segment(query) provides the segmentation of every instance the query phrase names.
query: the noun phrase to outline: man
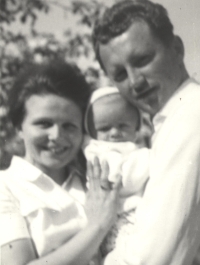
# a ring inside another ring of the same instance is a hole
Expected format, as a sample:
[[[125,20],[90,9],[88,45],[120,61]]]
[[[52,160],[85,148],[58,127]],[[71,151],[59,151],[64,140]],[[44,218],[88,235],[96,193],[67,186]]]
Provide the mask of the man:
[[[150,180],[146,188],[142,203],[137,209],[135,230],[126,241],[126,249],[123,256],[119,257],[116,250],[108,254],[104,264],[159,265],[191,265],[200,244],[200,137],[199,133],[200,123],[200,85],[188,76],[183,60],[184,49],[181,39],[173,34],[173,27],[164,8],[147,0],[121,1],[105,11],[104,15],[97,21],[94,28],[93,37],[94,48],[98,59],[105,72],[124,97],[152,115],[155,133],[152,138],[152,153],[150,167]]]

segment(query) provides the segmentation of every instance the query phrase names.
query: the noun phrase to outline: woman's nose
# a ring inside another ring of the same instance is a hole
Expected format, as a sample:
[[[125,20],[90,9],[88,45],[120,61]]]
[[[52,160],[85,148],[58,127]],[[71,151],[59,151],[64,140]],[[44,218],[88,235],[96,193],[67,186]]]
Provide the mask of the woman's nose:
[[[49,130],[49,135],[48,135],[50,140],[55,140],[61,138],[63,134],[61,126],[57,125],[52,126]]]

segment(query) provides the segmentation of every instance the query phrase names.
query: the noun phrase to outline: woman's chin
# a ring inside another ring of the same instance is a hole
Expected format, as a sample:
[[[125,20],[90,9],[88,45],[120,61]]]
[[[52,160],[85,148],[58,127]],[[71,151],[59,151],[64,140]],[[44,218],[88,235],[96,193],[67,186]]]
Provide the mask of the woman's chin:
[[[59,158],[53,158],[49,157],[44,159],[42,159],[39,162],[36,166],[40,168],[42,171],[46,170],[50,171],[51,170],[53,171],[65,168],[71,161],[70,159],[70,162],[68,158],[61,159]]]

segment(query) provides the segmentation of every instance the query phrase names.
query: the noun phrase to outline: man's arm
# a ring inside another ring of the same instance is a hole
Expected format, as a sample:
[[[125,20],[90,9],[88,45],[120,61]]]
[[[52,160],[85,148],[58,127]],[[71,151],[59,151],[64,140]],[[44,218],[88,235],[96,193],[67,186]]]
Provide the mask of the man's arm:
[[[200,137],[199,133],[200,123],[200,109],[199,104],[195,100],[189,104],[184,105],[177,111],[166,121],[161,129],[153,147],[150,174],[150,180],[148,184],[141,204],[138,208],[136,214],[137,220],[134,233],[130,235],[126,243],[126,251],[121,258],[117,254],[117,249],[108,255],[105,261],[106,265],[122,264],[139,265],[187,265],[191,264],[200,243]]]

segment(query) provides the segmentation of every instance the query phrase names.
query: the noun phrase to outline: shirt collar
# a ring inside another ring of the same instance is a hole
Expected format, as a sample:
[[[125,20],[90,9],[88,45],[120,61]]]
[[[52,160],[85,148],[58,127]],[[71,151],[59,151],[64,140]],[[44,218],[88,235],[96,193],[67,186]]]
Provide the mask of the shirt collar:
[[[174,111],[177,106],[177,104],[178,102],[179,104],[184,97],[185,99],[184,94],[188,92],[185,91],[185,87],[192,83],[198,83],[192,78],[188,78],[187,80],[183,82],[181,86],[176,90],[172,96],[164,106],[155,116],[153,119],[154,130],[156,131],[165,120],[168,115],[172,112]]]
[[[8,170],[11,170],[15,172],[15,175],[20,176],[20,178],[26,179],[27,181],[31,181],[31,182],[36,180],[42,175],[44,175],[44,173],[39,169],[24,159],[20,157],[16,156],[15,155],[12,159],[10,169]]]
[[[35,181],[40,179],[41,178],[48,180],[51,182],[55,183],[56,182],[49,177],[49,176],[44,173],[39,169],[33,165],[23,158],[22,158],[18,156],[13,156],[9,170],[13,171],[13,176],[17,176],[18,178],[20,175],[20,178],[30,182],[35,182]],[[66,189],[67,189],[68,186],[70,186],[70,182],[71,182],[75,175],[80,175],[77,169],[71,167],[70,170],[69,175],[66,179],[61,186],[62,187]]]
[[[77,180],[75,176],[76,171],[72,169],[69,174],[69,176],[64,183],[60,186],[53,180],[39,169],[24,159],[15,155],[12,160],[9,169],[10,177],[15,181],[11,183],[19,183],[20,187],[26,187],[27,190],[29,190],[31,186],[29,184],[33,185],[37,187],[37,189],[30,189],[36,193],[40,203],[37,205],[36,203],[36,207],[43,205],[44,207],[48,206],[51,209],[55,210],[60,211],[73,201],[74,201],[74,196],[67,190],[72,189],[73,181]],[[84,193],[83,189],[79,188],[78,193]],[[29,211],[34,209],[28,207]],[[75,192],[77,188],[78,187],[74,187]]]

